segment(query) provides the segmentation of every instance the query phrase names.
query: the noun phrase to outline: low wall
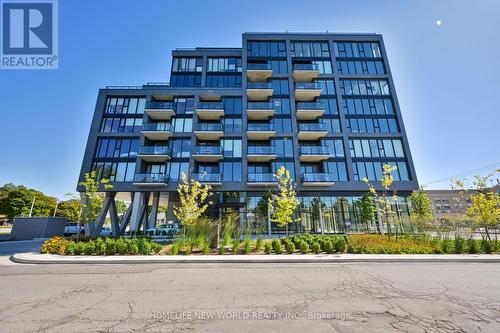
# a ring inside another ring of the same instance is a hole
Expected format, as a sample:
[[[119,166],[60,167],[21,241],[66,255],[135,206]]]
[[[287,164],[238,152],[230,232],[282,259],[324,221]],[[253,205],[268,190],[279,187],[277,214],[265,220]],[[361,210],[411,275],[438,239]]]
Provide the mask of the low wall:
[[[63,235],[64,229],[67,222],[67,219],[63,217],[16,217],[15,216],[11,233],[11,238],[15,240],[27,240],[35,238],[48,238],[59,235]]]

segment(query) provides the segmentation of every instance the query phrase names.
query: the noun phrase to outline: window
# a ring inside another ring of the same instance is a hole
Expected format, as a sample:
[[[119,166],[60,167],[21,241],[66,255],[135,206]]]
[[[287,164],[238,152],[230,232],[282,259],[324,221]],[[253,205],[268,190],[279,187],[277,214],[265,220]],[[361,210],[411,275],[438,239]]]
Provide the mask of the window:
[[[241,133],[242,131],[242,119],[240,118],[225,118],[224,121],[224,132],[231,133]]]
[[[290,173],[292,179],[295,179],[295,167],[294,162],[289,162],[275,161],[277,162],[272,162],[271,165],[272,169],[271,172],[275,174],[282,166],[286,168]]]
[[[175,158],[187,158],[190,156],[191,148],[191,140],[189,139],[173,139],[172,141],[171,139],[172,157]]]
[[[192,114],[194,110],[194,98],[178,97],[177,96],[174,100],[173,107],[177,115],[178,114]]]
[[[291,42],[291,51],[292,57],[297,57],[306,58],[313,57],[317,58],[322,57],[330,57],[329,47],[328,46],[328,42]]]
[[[97,148],[96,152],[95,157],[102,158],[126,158],[138,156],[137,155],[139,144],[139,139],[99,139],[97,144]]]
[[[322,144],[327,147],[329,147],[329,150],[332,155],[332,157],[337,158],[341,158],[345,157],[343,144],[341,139],[322,139]]]
[[[125,181],[129,182],[134,180],[136,162],[94,162],[92,166],[92,171],[96,171],[96,179],[99,180],[104,179],[108,179],[114,182],[121,182]]]
[[[380,48],[378,42],[335,42],[335,56],[339,58],[380,58],[381,56]]]
[[[208,58],[208,66],[207,71],[210,72],[241,72],[242,70],[242,65],[241,58]]]
[[[337,61],[337,69],[339,73],[344,74],[361,74],[359,75],[368,74],[372,75],[381,74],[385,74],[386,72],[382,61]]]
[[[169,164],[168,162],[169,174],[169,180],[176,181],[180,180],[182,174],[188,175],[189,167],[189,163],[187,162],[170,162]]]
[[[321,117],[320,122],[326,124],[327,128],[327,131],[333,133],[339,133],[341,132],[340,123],[338,118],[322,118]]]
[[[241,181],[242,179],[242,163],[240,162],[222,162],[221,164],[223,179],[225,181]]]
[[[277,133],[288,133],[292,132],[292,123],[290,118],[273,118],[274,128]]]
[[[229,157],[233,157],[237,158],[242,157],[242,140],[240,139],[225,139],[220,141],[223,148],[223,155],[225,158]]]
[[[240,74],[236,75],[222,75],[208,74],[207,73],[205,86],[208,87],[240,87],[242,83],[242,78]]]
[[[192,118],[174,118],[172,121],[172,127],[176,133],[188,133],[192,132],[192,128],[193,120]]]
[[[319,101],[318,102],[322,103],[325,111],[325,114],[331,115],[335,115],[338,114],[337,100],[334,98],[321,98],[317,100]]]
[[[286,46],[284,41],[247,41],[247,55],[250,57],[286,57]]]
[[[316,82],[320,84],[322,92],[320,93],[323,95],[335,95],[335,88],[334,81],[332,80],[318,80]]]
[[[269,62],[271,66],[272,70],[274,74],[287,74],[288,72],[288,64],[286,60],[271,60]]]
[[[329,173],[333,180],[334,181],[346,181],[348,180],[346,168],[346,163],[344,162],[331,162],[329,161],[324,163],[324,166],[325,172]]]
[[[289,93],[289,87],[288,80],[284,79],[285,80],[272,80],[272,86],[274,90],[273,95],[288,95]]]
[[[320,74],[332,74],[332,66],[330,61],[329,60],[327,61],[312,61],[312,64],[314,64],[318,66]]]
[[[399,139],[353,139],[349,141],[351,157],[356,158],[383,158],[387,157],[394,158],[404,158],[405,156],[401,140]]]
[[[391,100],[386,98],[380,99],[371,99],[362,98],[364,99],[356,98],[358,99],[348,98],[343,98],[343,109],[346,114],[382,114],[393,115],[394,113],[392,102]]]
[[[274,139],[273,142],[276,151],[277,157],[293,157],[294,155],[293,146],[293,142],[292,138],[284,137],[286,138],[278,139]]]
[[[291,113],[290,106],[290,100],[287,98],[274,98],[273,97],[272,102],[274,106],[275,114],[289,114]]]
[[[105,113],[108,114],[143,114],[145,105],[145,98],[125,97],[108,97],[106,102],[106,106]]]
[[[355,162],[351,165],[353,166],[354,180],[359,181],[366,177],[369,181],[380,181],[383,176],[383,165],[386,164],[397,167],[397,169],[391,173],[395,181],[406,181],[410,180],[409,173],[408,175],[407,167],[405,162]]]
[[[225,114],[227,115],[231,115],[235,114],[240,115],[242,114],[242,98],[226,97],[224,98],[224,102]]]
[[[343,95],[389,95],[389,91],[388,82],[385,80],[350,80],[340,79],[340,90]]]
[[[104,117],[101,126],[101,132],[110,133],[131,133],[138,132],[142,129],[143,119],[141,118],[112,118]]]
[[[202,70],[202,64],[203,58],[199,57],[194,58],[178,57],[173,58],[172,72],[201,72]]]
[[[397,133],[399,132],[397,124],[395,118],[346,118],[347,124],[347,129],[352,133]]]
[[[171,86],[180,87],[197,87],[201,86],[201,74],[173,74],[171,75],[170,84]]]

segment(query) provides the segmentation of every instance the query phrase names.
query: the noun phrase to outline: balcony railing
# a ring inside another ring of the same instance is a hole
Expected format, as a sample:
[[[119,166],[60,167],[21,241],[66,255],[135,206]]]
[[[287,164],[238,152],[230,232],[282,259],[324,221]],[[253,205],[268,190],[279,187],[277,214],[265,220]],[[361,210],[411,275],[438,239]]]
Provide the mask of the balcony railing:
[[[296,83],[296,84],[295,88],[298,90],[321,90],[321,84],[317,82],[309,82],[305,83]]]
[[[221,174],[209,173],[195,173],[191,175],[191,178],[200,182],[218,183],[222,181],[222,177]]]
[[[170,153],[170,148],[167,146],[141,146],[139,149],[139,155],[169,155]]]
[[[324,108],[324,107],[323,103],[315,102],[298,102],[296,105],[296,109],[299,110],[323,110]]]
[[[194,130],[197,131],[202,131],[211,132],[215,131],[215,132],[224,130],[222,128],[222,124],[218,123],[199,123],[194,126]]]
[[[249,82],[247,85],[247,89],[272,89],[272,83],[260,82]]]
[[[329,147],[323,146],[301,146],[300,149],[300,154],[303,155],[330,155],[330,151]]]
[[[248,123],[248,131],[274,131],[274,124],[268,123]]]
[[[328,183],[333,182],[333,180],[331,174],[327,173],[304,173],[302,176],[302,181],[305,182],[319,182],[319,183],[323,182]]]
[[[158,131],[167,132],[171,131],[171,124],[169,123],[146,123],[142,125],[142,130],[145,131]]]
[[[247,70],[272,70],[272,68],[270,64],[258,63],[250,63],[248,64],[247,65]]]
[[[248,146],[248,154],[251,155],[275,155],[276,153],[275,147],[271,146]]]
[[[210,110],[219,110],[224,109],[224,104],[221,102],[198,102],[196,106],[197,109]]]
[[[275,178],[274,174],[270,173],[260,173],[258,174],[248,174],[248,182],[251,183],[277,183],[277,179]]]
[[[222,155],[222,147],[218,146],[196,146],[193,151],[193,155]]]
[[[168,181],[168,175],[161,173],[142,173],[140,174],[135,174],[134,178],[134,182],[139,183],[167,183]]]
[[[274,110],[274,105],[273,103],[265,102],[248,102],[247,105],[247,109],[250,110]]]
[[[166,102],[154,101],[150,101],[146,103],[146,109],[159,109],[163,110],[168,109],[173,109],[174,103],[172,102]]]
[[[294,64],[293,68],[294,70],[307,71],[319,71],[319,67],[318,64]]]
[[[299,131],[300,131],[309,132],[307,131],[316,132],[321,132],[328,131],[328,128],[326,124],[322,123],[317,123],[313,124],[299,124]]]

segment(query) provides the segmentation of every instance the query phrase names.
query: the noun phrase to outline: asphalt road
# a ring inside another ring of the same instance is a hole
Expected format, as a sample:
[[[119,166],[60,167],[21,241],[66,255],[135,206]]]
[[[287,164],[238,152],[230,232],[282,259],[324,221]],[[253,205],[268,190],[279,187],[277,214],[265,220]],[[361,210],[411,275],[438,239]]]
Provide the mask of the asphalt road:
[[[15,253],[26,252],[38,252],[44,240],[27,240],[25,241],[4,241],[0,242],[0,256],[9,256]]]
[[[500,332],[500,265],[472,263],[410,264],[397,263],[385,264],[257,264],[246,266],[240,264],[140,265],[21,265],[2,260],[0,264],[0,332],[219,332],[345,332],[462,332]]]

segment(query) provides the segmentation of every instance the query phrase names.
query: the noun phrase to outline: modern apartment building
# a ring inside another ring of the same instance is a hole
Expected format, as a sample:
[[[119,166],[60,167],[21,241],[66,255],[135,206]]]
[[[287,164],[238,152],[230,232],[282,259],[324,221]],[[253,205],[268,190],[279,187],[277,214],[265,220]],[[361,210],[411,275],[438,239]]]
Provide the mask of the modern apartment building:
[[[408,216],[406,198],[418,185],[387,56],[381,34],[294,33],[243,33],[241,48],[199,48],[174,50],[169,83],[150,83],[140,86],[115,86],[100,89],[79,180],[84,179],[84,173],[95,170],[99,178],[109,178],[114,186],[107,193],[107,206],[112,208],[114,197],[133,202],[123,219],[134,229],[155,225],[158,205],[167,206],[167,220],[176,220],[171,209],[178,199],[176,190],[181,174],[212,185],[214,196],[208,215],[219,216],[229,213],[237,213],[242,229],[268,218],[262,212],[263,195],[277,186],[273,173],[283,165],[289,170],[296,182],[301,202],[300,211],[301,222],[291,226],[291,230],[308,232],[329,232],[376,231],[377,226],[360,223],[356,201],[369,189],[362,179],[366,176],[374,185],[381,177],[384,162],[396,166],[394,189],[398,191],[397,211],[403,219]],[[272,233],[281,231],[272,224]]]

